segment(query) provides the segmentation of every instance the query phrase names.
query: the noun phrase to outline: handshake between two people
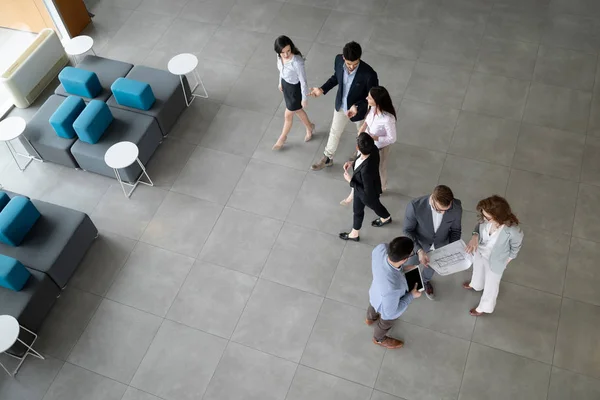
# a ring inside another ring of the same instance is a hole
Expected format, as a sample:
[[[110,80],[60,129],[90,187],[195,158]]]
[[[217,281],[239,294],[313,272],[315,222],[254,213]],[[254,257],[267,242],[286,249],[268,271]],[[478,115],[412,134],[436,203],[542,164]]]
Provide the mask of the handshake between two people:
[[[324,92],[322,88],[314,87],[310,89],[309,96],[317,98],[324,94]],[[351,106],[346,113],[347,118],[352,118],[356,115],[358,111],[356,105]]]

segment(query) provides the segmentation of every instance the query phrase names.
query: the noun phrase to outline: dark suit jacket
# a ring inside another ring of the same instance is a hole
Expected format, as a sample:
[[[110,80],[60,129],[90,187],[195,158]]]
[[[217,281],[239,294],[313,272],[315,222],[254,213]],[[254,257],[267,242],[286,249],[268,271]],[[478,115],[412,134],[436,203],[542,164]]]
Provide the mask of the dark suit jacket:
[[[382,192],[381,181],[379,170],[379,152],[376,148],[372,154],[359,165],[354,171],[349,185],[355,190],[355,194],[358,195],[365,204],[369,205],[372,201],[378,199]],[[353,165],[357,165],[355,160]]]
[[[371,88],[379,85],[377,73],[365,62],[361,60],[357,69],[347,97],[347,106],[348,110],[352,105],[357,105],[357,114],[350,120],[354,122],[359,121],[364,119],[368,110],[368,106],[366,98]],[[340,54],[336,56],[334,64],[334,74],[320,87],[325,94],[339,84],[335,102],[335,108],[338,112],[342,106],[343,86],[344,64],[343,56]]]
[[[461,239],[461,229],[462,207],[460,200],[454,199],[452,206],[449,210],[444,213],[440,226],[436,232],[434,232],[432,212],[429,202],[429,195],[412,200],[407,206],[404,219],[404,234],[408,237],[412,239],[415,245],[415,252],[422,248],[427,253],[430,249],[433,243],[436,249],[441,247],[447,244]]]

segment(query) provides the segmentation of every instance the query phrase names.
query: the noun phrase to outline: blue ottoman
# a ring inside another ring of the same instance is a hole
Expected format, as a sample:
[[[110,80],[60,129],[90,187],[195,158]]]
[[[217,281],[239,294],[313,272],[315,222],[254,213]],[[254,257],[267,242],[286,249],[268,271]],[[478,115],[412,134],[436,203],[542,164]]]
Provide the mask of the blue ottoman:
[[[94,72],[72,67],[65,67],[58,76],[59,80],[67,93],[83,97],[92,98],[96,97],[102,90],[98,77]]]
[[[14,196],[0,213],[0,242],[4,243],[11,246],[18,246],[40,217],[40,213],[28,198],[20,196]]]
[[[2,211],[6,205],[7,205],[10,200],[10,199],[9,195],[5,192],[0,192],[0,211]]]
[[[111,85],[111,90],[117,104],[146,111],[150,109],[156,100],[152,89],[148,83],[125,78],[119,78]]]
[[[76,137],[76,133],[73,128],[73,124],[76,119],[84,109],[86,106],[84,101],[80,97],[72,96],[68,96],[66,100],[62,103],[49,119],[49,122],[58,136],[67,139],[72,139]]]
[[[31,274],[19,261],[11,257],[0,254],[0,286],[15,291],[20,291],[24,286]]]
[[[73,127],[79,139],[84,142],[91,144],[97,143],[113,120],[112,114],[105,102],[98,100],[91,100],[74,122]]]

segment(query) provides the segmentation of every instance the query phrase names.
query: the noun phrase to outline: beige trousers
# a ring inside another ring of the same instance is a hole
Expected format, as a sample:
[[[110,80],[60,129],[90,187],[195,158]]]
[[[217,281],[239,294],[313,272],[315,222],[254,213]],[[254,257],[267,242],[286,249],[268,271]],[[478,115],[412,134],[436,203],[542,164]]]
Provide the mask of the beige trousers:
[[[350,120],[342,110],[338,111],[334,110],[333,117],[327,144],[324,151],[324,155],[329,158],[333,158],[337,149],[342,134],[347,124]],[[362,121],[355,122],[358,131],[365,120],[360,120]]]
[[[381,180],[382,189],[385,191],[387,188],[387,162],[390,150],[390,145],[380,148],[379,152],[380,160],[379,169]]]

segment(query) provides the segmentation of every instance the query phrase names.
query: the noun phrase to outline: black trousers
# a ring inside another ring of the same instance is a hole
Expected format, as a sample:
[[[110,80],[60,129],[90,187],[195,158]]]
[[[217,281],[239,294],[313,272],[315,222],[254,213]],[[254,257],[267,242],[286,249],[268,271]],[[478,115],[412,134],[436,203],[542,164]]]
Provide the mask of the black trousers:
[[[353,229],[357,230],[361,229],[364,218],[365,211],[365,206],[371,208],[380,218],[387,219],[390,215],[390,214],[380,201],[378,197],[368,200],[357,194],[357,190],[354,191],[353,206]]]

